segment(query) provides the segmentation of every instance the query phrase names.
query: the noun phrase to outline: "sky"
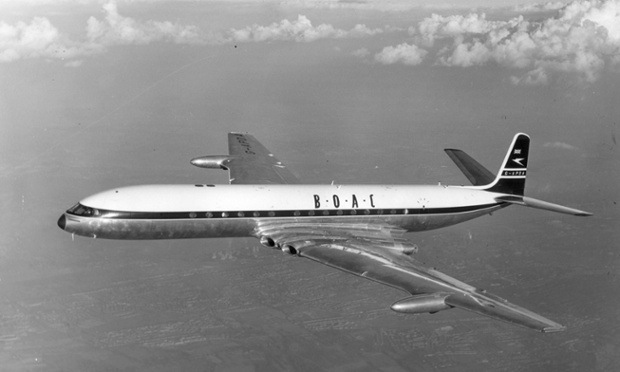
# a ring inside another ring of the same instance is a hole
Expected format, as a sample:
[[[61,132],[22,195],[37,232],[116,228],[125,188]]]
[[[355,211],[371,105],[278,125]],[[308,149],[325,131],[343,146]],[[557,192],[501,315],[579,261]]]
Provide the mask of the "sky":
[[[146,369],[269,370],[389,370],[482,370],[613,370],[620,367],[619,306],[615,293],[619,283],[618,224],[620,53],[620,1],[442,1],[431,4],[419,1],[78,1],[0,1],[0,8],[0,254],[0,363],[11,370],[142,370]],[[55,226],[59,214],[87,195],[122,185],[158,183],[227,183],[226,173],[193,168],[188,161],[196,156],[227,153],[226,132],[251,132],[306,183],[466,183],[442,149],[461,148],[495,172],[514,133],[524,132],[533,137],[526,194],[595,213],[585,219],[514,207],[452,228],[408,236],[421,247],[420,259],[466,282],[480,286],[568,326],[562,335],[539,335],[453,310],[427,317],[406,318],[388,311],[402,293],[265,249],[252,239],[125,242],[73,238]]]

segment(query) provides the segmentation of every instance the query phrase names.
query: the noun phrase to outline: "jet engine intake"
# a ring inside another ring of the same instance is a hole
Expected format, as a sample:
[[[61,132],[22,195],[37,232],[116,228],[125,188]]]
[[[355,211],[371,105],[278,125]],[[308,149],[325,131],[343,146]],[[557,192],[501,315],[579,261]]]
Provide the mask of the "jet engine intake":
[[[296,255],[298,252],[296,248],[291,245],[287,244],[283,245],[282,244],[281,250],[286,253],[288,253],[292,255]]]
[[[276,245],[275,241],[271,238],[267,236],[261,236],[260,239],[260,244],[261,244],[266,247],[274,248]]]
[[[446,304],[445,299],[450,295],[445,293],[435,293],[431,294],[424,294],[406,298],[396,302],[391,307],[392,310],[400,313],[414,314],[425,313],[433,313],[451,308],[451,306]]]

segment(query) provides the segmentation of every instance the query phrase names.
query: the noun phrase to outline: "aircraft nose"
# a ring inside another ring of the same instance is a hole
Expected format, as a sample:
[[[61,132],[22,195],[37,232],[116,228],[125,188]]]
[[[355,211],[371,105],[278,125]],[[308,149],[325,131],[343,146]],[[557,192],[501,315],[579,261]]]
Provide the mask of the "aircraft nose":
[[[64,214],[58,219],[57,223],[59,227],[63,230],[65,230],[66,224],[66,218]]]

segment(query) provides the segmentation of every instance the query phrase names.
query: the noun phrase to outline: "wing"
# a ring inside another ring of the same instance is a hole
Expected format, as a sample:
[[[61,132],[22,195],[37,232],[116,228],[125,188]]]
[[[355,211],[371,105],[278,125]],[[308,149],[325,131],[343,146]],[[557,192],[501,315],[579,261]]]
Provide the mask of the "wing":
[[[230,184],[294,184],[299,183],[298,179],[268,150],[258,141],[252,135],[239,133],[228,133],[228,139],[230,159],[223,166],[229,170]]]
[[[511,303],[504,299],[473,287],[436,270],[427,268],[409,256],[418,248],[403,238],[404,230],[392,226],[352,224],[348,225],[307,224],[272,221],[259,223],[255,236],[266,240],[284,250],[358,276],[406,291],[413,296],[391,305],[394,311],[406,313],[431,313],[455,307],[460,308],[507,322],[531,328],[543,332],[564,331],[563,326],[544,317]]]

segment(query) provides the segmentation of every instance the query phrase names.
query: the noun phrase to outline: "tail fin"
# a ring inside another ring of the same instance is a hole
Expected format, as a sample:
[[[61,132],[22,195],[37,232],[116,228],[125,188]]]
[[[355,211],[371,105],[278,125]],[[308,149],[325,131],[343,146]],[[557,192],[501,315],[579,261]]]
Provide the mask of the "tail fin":
[[[445,150],[451,158],[476,188],[500,194],[494,199],[499,202],[519,205],[579,216],[589,216],[591,213],[524,196],[525,183],[527,170],[530,138],[527,134],[517,133],[514,138],[499,171],[493,180],[493,174],[483,166],[461,150],[449,149]]]
[[[502,166],[497,174],[495,180],[483,189],[493,192],[515,195],[524,195],[525,184],[527,168],[530,138],[527,134],[519,133],[514,137],[511,145],[506,155]]]

